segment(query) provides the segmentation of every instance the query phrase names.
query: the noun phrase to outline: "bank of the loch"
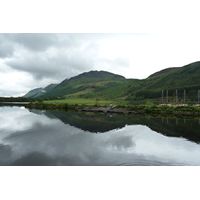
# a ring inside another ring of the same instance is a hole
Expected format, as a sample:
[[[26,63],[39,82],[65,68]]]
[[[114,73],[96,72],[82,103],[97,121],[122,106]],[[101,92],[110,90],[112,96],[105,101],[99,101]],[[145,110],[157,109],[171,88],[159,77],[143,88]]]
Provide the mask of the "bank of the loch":
[[[50,103],[52,104],[46,103],[32,103],[24,105],[26,108],[39,109],[55,109],[70,110],[86,112],[98,112],[109,113],[130,114],[141,114],[146,113],[151,114],[171,114],[175,115],[192,116],[200,116],[200,107],[196,106],[144,106],[134,106],[130,105],[124,106],[120,106],[120,105],[113,108],[111,108],[108,106],[87,105],[67,104],[56,104]]]

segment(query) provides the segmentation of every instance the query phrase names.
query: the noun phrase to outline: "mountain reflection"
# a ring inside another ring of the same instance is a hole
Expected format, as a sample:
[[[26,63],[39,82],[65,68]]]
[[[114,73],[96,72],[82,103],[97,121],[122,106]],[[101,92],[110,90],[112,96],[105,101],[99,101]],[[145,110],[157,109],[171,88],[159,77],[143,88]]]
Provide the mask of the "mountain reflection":
[[[55,118],[59,119],[64,123],[76,127],[80,129],[94,133],[103,133],[111,130],[123,128],[127,125],[143,125],[147,126],[152,130],[167,136],[179,137],[183,137],[191,141],[198,143],[200,143],[200,130],[199,132],[200,124],[200,119],[178,119],[178,118],[150,117],[138,115],[125,115],[113,114],[91,113],[68,112],[56,111],[45,111],[47,112],[36,110],[32,110],[33,113],[39,114],[43,114],[50,118]]]
[[[96,166],[137,165],[141,166],[150,165],[200,165],[200,145],[198,144],[199,138],[199,120],[185,119],[150,117],[131,115],[119,115],[115,114],[111,116],[98,113],[80,113],[56,111],[44,111],[22,109],[18,107],[0,107],[0,165],[29,166],[60,165],[69,166]],[[185,138],[195,141],[191,142]],[[167,134],[175,137],[168,137]]]

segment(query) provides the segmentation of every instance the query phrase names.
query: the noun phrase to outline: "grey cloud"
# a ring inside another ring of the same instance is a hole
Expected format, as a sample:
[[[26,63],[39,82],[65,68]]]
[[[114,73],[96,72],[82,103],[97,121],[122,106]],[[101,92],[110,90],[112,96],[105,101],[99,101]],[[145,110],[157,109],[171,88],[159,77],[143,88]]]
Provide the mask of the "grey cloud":
[[[54,67],[54,63],[50,62],[45,59],[44,59],[39,56],[35,56],[24,59],[25,58],[18,59],[15,59],[6,63],[8,65],[12,68],[16,70],[27,72],[31,74],[38,80],[39,80],[45,77],[50,77],[56,74],[58,69],[57,67],[57,70],[55,65]]]
[[[12,41],[17,43],[21,45],[29,50],[36,51],[44,51],[50,47],[56,45],[58,40],[55,34],[49,34],[43,33],[45,34],[37,33],[32,33],[34,34],[28,33],[30,34],[22,33],[17,33],[19,34],[15,34],[11,35]]]
[[[124,148],[129,149],[127,148],[131,148],[136,145],[135,144],[131,139],[132,139],[131,136],[127,136],[121,137],[122,136],[118,137],[117,136],[115,137],[110,139],[110,143],[111,142],[113,146],[115,146],[119,149]]]
[[[8,40],[13,42],[13,44],[17,44],[26,49],[35,52],[40,51],[38,52],[43,52],[47,50],[51,47],[62,48],[72,48],[75,46],[80,45],[81,41],[78,41],[74,34],[66,34],[60,33],[62,34],[46,33],[18,33],[14,34],[10,34],[6,35],[6,36]]]
[[[42,53],[28,55],[25,57],[17,58],[13,58],[13,59],[6,62],[7,65],[16,70],[27,72],[33,75],[35,79],[40,80],[44,78],[51,78],[57,79],[61,81],[65,78],[69,78],[85,71],[89,69],[93,69],[96,57],[96,51],[98,50],[98,46],[94,44],[92,44],[81,50],[77,49],[79,48],[75,48],[72,50],[67,50],[63,49],[63,51],[56,51],[56,49],[54,54]]]
[[[28,33],[30,34],[22,33],[17,33],[13,34],[0,34],[0,58],[12,57],[14,54],[14,53],[19,51],[20,49],[20,47],[28,50],[35,51],[44,51],[51,47],[52,46],[56,46],[58,43],[58,39],[56,34],[40,34],[38,33],[34,34]]]
[[[0,34],[0,58],[3,58],[10,57],[14,54],[14,50],[13,46],[7,39],[5,34]]]
[[[6,33],[4,34],[0,34],[0,56],[5,57],[9,52],[9,56],[13,55],[14,51],[18,52],[20,48],[25,49],[29,51],[36,52],[38,51],[41,52],[45,51],[51,47],[59,47],[67,48],[75,46],[79,44],[80,44],[80,40],[78,43],[75,39],[74,35],[72,34],[61,34],[41,33]]]
[[[1,155],[0,153],[0,158],[4,158],[11,155],[11,147],[8,145],[0,144],[0,149]]]
[[[40,80],[44,78],[48,78],[61,79],[70,77],[74,75],[79,71],[85,67],[83,66],[87,64],[83,62],[85,61],[77,60],[74,61],[67,58],[63,58],[63,60],[59,60],[56,63],[57,59],[54,59],[44,60],[39,57],[35,57],[37,58],[30,58],[26,60],[22,60],[15,62],[8,62],[8,65],[14,69],[24,71],[29,73],[32,74],[35,79]]]
[[[0,144],[0,165],[5,165],[5,163],[7,163],[11,157],[12,155],[12,147],[9,145]]]
[[[0,58],[12,57],[11,56],[13,55],[13,51],[14,51],[12,46],[8,44],[0,44]]]

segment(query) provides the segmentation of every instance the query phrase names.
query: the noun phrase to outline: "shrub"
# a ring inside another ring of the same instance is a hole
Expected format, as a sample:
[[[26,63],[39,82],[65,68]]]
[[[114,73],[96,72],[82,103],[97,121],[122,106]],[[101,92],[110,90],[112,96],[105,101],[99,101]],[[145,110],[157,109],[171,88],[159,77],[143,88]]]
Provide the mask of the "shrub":
[[[69,107],[70,106],[66,103],[62,104],[62,106],[63,109],[68,109]]]

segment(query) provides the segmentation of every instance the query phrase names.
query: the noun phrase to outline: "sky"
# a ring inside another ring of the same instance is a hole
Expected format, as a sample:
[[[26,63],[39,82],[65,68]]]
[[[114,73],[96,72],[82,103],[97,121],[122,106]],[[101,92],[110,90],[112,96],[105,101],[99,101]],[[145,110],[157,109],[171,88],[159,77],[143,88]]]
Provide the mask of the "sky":
[[[180,67],[193,62],[198,61],[200,57],[198,49],[200,45],[200,38],[198,34],[167,34],[145,33],[113,33],[111,34],[99,33],[13,33],[0,33],[0,96],[20,96],[26,93],[30,90],[39,87],[45,87],[52,83],[59,83],[65,79],[72,77],[84,72],[88,72],[92,70],[102,70],[111,72],[117,74],[122,75],[127,78],[134,78],[143,79],[156,72],[165,68],[172,67]]]
[[[65,79],[72,77],[84,72],[88,72],[92,70],[104,70],[130,78],[144,79],[156,72],[169,67],[181,67],[187,64],[200,60],[199,52],[200,40],[198,28],[198,7],[193,4],[197,1],[190,1],[190,5],[185,1],[167,1],[167,3],[155,0],[151,1],[131,1],[125,0],[121,5],[121,1],[117,2],[113,1],[83,1],[74,0],[72,3],[62,6],[63,1],[45,1],[42,3],[37,0],[29,4],[22,0],[17,3],[14,1],[8,0],[1,9],[0,20],[1,25],[0,34],[0,96],[22,96],[32,89],[40,87],[45,87],[52,83],[59,83]],[[6,11],[7,7],[13,14],[11,17]],[[19,3],[23,3],[23,7],[19,7]],[[58,4],[60,10],[55,9]],[[12,2],[12,8],[9,6]]]

